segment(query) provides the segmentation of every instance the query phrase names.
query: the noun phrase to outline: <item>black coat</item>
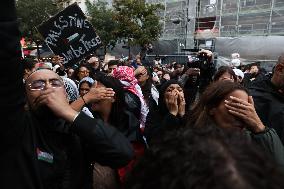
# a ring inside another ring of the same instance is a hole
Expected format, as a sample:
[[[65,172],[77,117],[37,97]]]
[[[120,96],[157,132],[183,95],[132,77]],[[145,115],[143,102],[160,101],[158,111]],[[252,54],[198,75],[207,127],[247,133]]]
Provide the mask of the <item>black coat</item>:
[[[255,82],[250,86],[249,90],[251,94],[253,97],[256,110],[257,113],[264,125],[271,128],[274,128],[282,141],[283,144],[284,142],[284,96],[278,93],[276,88],[274,87],[269,78],[265,78],[265,79]]]
[[[126,108],[129,112],[133,113],[138,120],[140,120],[141,114],[141,102],[139,97],[133,93],[129,91],[125,91],[125,96]]]
[[[181,85],[178,81],[174,80],[170,80],[165,83],[161,87],[159,93],[159,99],[158,106],[154,101],[154,100],[150,101],[152,105],[150,107],[149,112],[146,119],[144,134],[146,138],[149,145],[152,145],[161,138],[161,135],[163,135],[168,132],[171,132],[180,128],[184,125],[185,117],[180,117],[179,115],[175,116],[170,113],[164,101],[164,95],[167,88],[169,86],[172,84],[177,84]]]
[[[121,112],[120,113],[119,120],[115,120],[117,121],[115,123],[111,123],[111,125],[121,132],[129,141],[130,142],[140,142],[144,143],[143,136],[140,130],[140,122],[133,113],[128,111],[129,110],[125,110]],[[92,112],[94,118],[101,119],[102,121],[102,119],[98,113],[94,112]]]
[[[180,116],[175,116],[169,113],[163,114],[161,112],[157,111],[150,111],[147,116],[144,132],[144,134],[146,138],[149,145],[149,146],[154,145],[155,141],[160,140],[161,136],[168,132],[173,132],[171,131],[176,130],[182,127],[184,123],[183,118],[179,117]]]
[[[91,188],[91,175],[90,163],[94,161],[116,168],[121,167],[126,165],[133,155],[132,147],[126,138],[114,128],[110,126],[106,126],[102,121],[90,118],[81,112],[71,125],[62,120],[55,118],[52,120],[39,119],[31,113],[24,111],[25,98],[24,100],[23,69],[20,60],[21,53],[19,43],[19,35],[15,13],[15,8],[14,1],[6,0],[0,7],[0,64],[2,69],[7,70],[0,75],[0,100],[1,108],[0,117],[1,121],[0,144],[0,175],[1,179],[0,186],[1,189],[11,188],[34,189],[53,188],[51,189],[75,188]]]

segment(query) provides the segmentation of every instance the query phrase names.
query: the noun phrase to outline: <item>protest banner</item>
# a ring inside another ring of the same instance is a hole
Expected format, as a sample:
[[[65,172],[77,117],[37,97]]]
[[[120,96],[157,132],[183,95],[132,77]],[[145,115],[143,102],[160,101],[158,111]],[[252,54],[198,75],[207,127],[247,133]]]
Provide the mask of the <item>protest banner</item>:
[[[53,17],[43,23],[37,28],[39,32],[43,37],[45,42],[53,52],[56,55],[58,55],[64,58],[64,66],[71,66],[90,54],[96,52],[94,51],[102,45],[100,37],[96,33],[93,27],[84,14],[78,5],[74,3]]]

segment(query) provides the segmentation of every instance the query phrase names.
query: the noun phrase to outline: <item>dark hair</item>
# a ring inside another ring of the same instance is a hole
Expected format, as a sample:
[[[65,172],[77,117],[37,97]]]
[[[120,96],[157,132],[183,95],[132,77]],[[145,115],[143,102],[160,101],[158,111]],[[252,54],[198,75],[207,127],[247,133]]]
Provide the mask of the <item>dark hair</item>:
[[[213,78],[213,81],[218,81],[221,76],[225,73],[228,73],[233,76],[233,78],[235,82],[237,81],[237,77],[235,73],[231,67],[227,66],[221,66],[215,74]]]
[[[146,69],[148,77],[149,76],[144,86],[139,86],[141,87],[142,93],[144,97],[146,103],[149,104],[149,100],[152,94],[151,91],[153,83],[152,78],[152,72],[150,68],[151,67],[148,67],[144,66],[145,70]]]
[[[86,80],[81,82],[80,82],[78,86],[80,92],[80,88],[83,83],[85,83],[91,88],[93,84]]]
[[[228,94],[236,90],[241,90],[249,94],[248,90],[243,86],[240,84],[235,82],[225,81],[217,81],[208,86],[201,96],[200,99],[197,103],[193,108],[189,118],[188,126],[205,125],[212,123],[211,116],[209,115],[209,111],[218,106],[225,98]]]
[[[92,70],[90,66],[91,65],[85,64],[80,64],[74,71],[72,75],[72,78],[71,79],[75,81],[80,81],[79,77],[78,79],[78,74],[81,67],[85,67],[86,68],[90,71],[89,76],[89,77],[93,77]]]
[[[123,113],[126,108],[125,95],[124,89],[123,86],[119,80],[113,77],[104,75],[98,75],[95,80],[101,83],[106,87],[108,88],[112,88],[115,93],[115,101],[112,105],[112,107],[109,120],[110,120],[110,125],[111,123],[114,127],[123,126],[120,124],[123,118],[124,119]],[[119,130],[123,130],[125,128],[118,128]]]
[[[111,60],[108,62],[108,66],[117,65],[121,64],[120,63],[119,60]]]
[[[164,96],[167,89],[171,84],[178,84],[183,90],[183,88],[180,82],[176,81],[178,80],[170,79],[172,80],[167,81],[160,87],[159,94],[158,104],[158,108],[161,114],[164,115],[169,112],[164,99]]]
[[[145,152],[144,156],[140,160],[129,175],[126,181],[126,189],[220,189],[264,189],[268,188],[275,189],[280,189],[284,188],[283,174],[274,162],[256,146],[239,133],[226,130],[211,126],[213,127],[193,128],[181,129],[174,132],[170,132],[163,136],[161,140]]]
[[[173,66],[174,69],[177,69],[179,64],[180,65],[182,66],[182,64],[177,62],[177,64],[176,62]]]
[[[23,65],[23,69],[25,69],[32,70],[35,66],[37,62],[36,60],[29,58],[24,58],[26,59],[22,59],[21,61]]]
[[[249,65],[249,69],[250,69],[254,66],[256,66],[259,70],[260,66],[260,63],[262,62],[255,62]]]

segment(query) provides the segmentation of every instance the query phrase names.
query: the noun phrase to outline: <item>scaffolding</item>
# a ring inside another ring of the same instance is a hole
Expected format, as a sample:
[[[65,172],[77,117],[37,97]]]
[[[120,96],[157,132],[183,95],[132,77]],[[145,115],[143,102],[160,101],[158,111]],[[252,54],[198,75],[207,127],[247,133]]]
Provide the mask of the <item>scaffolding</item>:
[[[197,19],[202,20],[206,20],[206,18],[214,18],[210,20],[215,23],[213,27],[219,31],[219,37],[234,37],[245,36],[284,35],[284,0],[208,0],[199,0],[198,9]],[[198,26],[203,24],[199,22],[197,25],[197,30],[203,30],[204,28]]]
[[[159,3],[164,6],[164,10],[160,12],[161,20],[163,27],[163,33],[160,40],[171,40],[176,42],[177,46],[177,52],[180,53],[182,49],[189,48],[193,48],[194,44],[195,21],[196,11],[196,0],[148,0],[147,3]]]

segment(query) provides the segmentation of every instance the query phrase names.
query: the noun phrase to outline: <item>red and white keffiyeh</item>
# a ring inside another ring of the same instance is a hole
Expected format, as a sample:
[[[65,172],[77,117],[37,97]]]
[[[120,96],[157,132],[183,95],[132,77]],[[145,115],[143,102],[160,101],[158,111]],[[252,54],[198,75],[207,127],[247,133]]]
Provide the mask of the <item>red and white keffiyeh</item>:
[[[142,93],[142,91],[139,85],[138,86],[138,82],[134,75],[134,72],[133,68],[126,66],[120,66],[113,70],[113,76],[121,81],[121,82],[124,86],[124,89],[129,91],[133,93],[139,97],[141,102],[141,116],[140,123],[141,123],[140,127],[144,128],[145,127],[146,117],[149,111],[149,109],[145,102],[144,97]]]

